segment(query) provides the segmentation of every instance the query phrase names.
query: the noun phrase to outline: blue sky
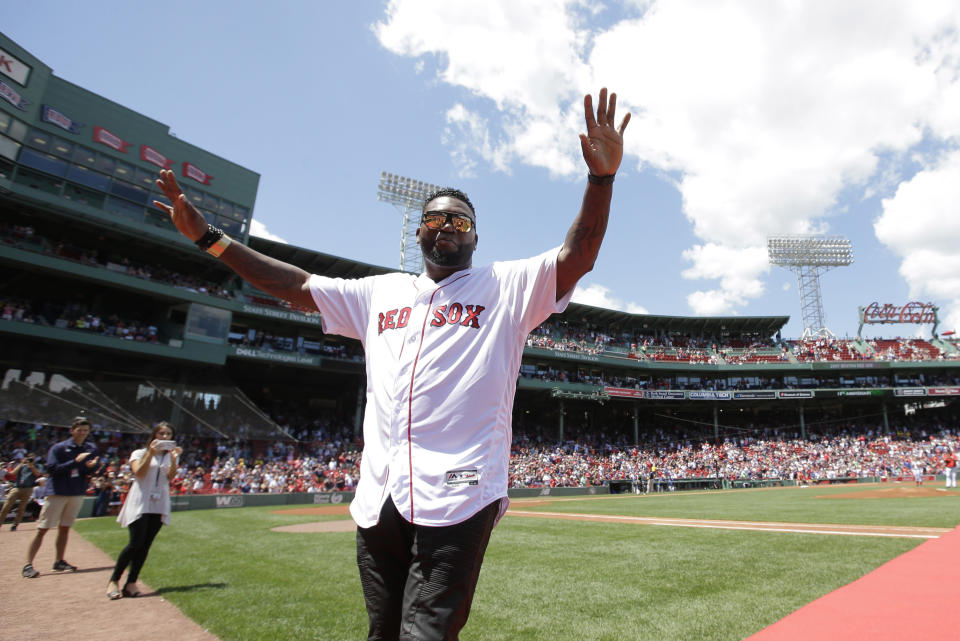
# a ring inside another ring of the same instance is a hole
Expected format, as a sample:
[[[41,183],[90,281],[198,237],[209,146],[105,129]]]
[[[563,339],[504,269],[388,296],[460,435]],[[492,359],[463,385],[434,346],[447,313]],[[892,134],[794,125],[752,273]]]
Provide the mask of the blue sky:
[[[377,201],[376,189],[381,170],[461,188],[470,195],[478,211],[478,263],[527,256],[560,244],[578,208],[585,180],[577,133],[583,130],[582,95],[607,85],[632,113],[606,241],[594,270],[583,279],[574,300],[636,312],[671,315],[790,315],[786,337],[798,337],[803,330],[795,275],[767,264],[765,241],[769,235],[816,232],[847,236],[854,243],[855,263],[821,277],[826,325],[840,336],[857,333],[857,307],[874,301],[899,305],[915,299],[940,305],[941,331],[960,327],[960,32],[960,9],[954,1],[849,0],[842,3],[730,0],[650,2],[396,0],[392,2],[250,1],[76,2],[18,2],[5,13],[2,31],[54,69],[56,75],[167,124],[177,136],[260,173],[255,232],[312,249],[393,268],[400,264],[400,216],[391,205]],[[865,335],[928,335],[930,326],[894,325]]]

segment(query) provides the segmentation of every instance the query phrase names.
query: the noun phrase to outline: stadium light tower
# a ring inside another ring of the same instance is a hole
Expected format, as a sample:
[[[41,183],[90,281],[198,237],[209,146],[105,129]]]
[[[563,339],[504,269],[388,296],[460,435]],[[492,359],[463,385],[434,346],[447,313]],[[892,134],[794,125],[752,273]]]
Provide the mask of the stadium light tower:
[[[824,324],[822,300],[820,290],[820,274],[834,267],[847,266],[854,262],[851,243],[848,238],[813,235],[794,235],[768,238],[768,256],[771,264],[787,268],[797,274],[804,328],[801,338],[807,338],[819,336],[834,337],[834,335]]]
[[[416,231],[420,224],[421,208],[424,197],[441,188],[436,185],[382,171],[378,187],[378,199],[393,204],[402,215],[400,270],[418,274],[423,271],[424,266],[422,254],[416,240]]]

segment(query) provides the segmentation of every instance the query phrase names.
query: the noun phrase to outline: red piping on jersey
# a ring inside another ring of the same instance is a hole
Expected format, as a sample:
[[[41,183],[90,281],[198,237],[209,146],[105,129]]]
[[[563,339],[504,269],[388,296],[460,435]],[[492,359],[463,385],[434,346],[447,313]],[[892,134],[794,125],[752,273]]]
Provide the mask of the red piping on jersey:
[[[443,285],[436,288],[431,295],[430,299],[421,330],[421,336],[411,372],[410,385],[408,396],[408,451],[409,473],[410,503],[410,519],[411,525],[414,521],[414,504],[413,481],[412,446],[412,407],[413,385],[420,353],[423,343],[427,321],[429,317],[429,311],[432,307],[432,303],[437,292],[444,287],[453,283],[468,275],[464,274],[459,277]]]

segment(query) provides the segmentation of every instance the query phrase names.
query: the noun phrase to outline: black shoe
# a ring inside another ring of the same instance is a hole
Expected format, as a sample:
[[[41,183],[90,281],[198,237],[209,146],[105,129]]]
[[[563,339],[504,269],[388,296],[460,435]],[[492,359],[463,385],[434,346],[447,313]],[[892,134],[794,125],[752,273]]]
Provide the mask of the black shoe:
[[[11,526],[10,531],[15,531],[17,529],[17,525],[15,524]]]
[[[78,567],[72,565],[68,563],[64,560],[58,560],[53,566],[53,571],[65,571],[76,572]]]
[[[39,576],[39,572],[34,569],[32,564],[27,563],[23,568],[21,572],[22,577],[27,578],[35,578]]]

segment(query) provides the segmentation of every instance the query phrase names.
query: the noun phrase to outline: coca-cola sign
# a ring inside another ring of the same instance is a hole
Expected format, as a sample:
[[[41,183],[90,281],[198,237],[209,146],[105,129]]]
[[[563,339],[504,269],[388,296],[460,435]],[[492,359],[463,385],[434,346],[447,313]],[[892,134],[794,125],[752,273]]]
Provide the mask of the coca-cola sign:
[[[885,324],[900,323],[923,324],[935,324],[937,320],[937,307],[932,303],[923,303],[914,301],[901,306],[890,304],[881,304],[873,302],[863,309],[863,324]]]

